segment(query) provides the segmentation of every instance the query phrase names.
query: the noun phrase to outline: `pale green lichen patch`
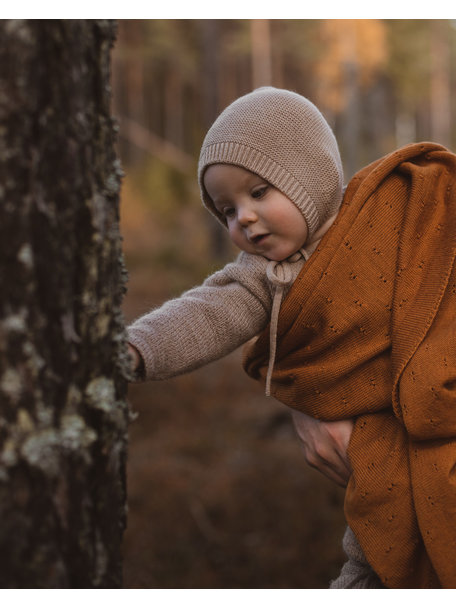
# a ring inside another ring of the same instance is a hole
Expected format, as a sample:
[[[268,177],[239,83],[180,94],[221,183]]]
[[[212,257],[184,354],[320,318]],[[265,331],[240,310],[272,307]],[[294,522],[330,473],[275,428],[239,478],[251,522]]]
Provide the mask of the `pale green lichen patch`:
[[[62,417],[60,428],[48,428],[29,435],[20,447],[20,453],[22,457],[31,467],[38,468],[50,477],[55,477],[59,472],[61,456],[65,453],[75,454],[89,464],[91,460],[89,448],[97,438],[95,430],[86,425],[82,417],[75,415],[67,415]],[[10,446],[9,462],[13,461]],[[2,463],[5,463],[5,458],[2,453]]]
[[[95,242],[99,242],[103,239],[106,232],[108,217],[105,197],[98,192],[95,192],[91,200],[87,200],[87,204],[92,211],[92,219],[93,225],[96,231],[93,235]]]
[[[46,429],[32,435],[24,441],[20,449],[20,452],[24,460],[31,466],[41,470],[47,475],[53,477],[57,475],[59,470],[59,460],[58,456],[59,442],[59,432],[55,429]]]
[[[21,308],[18,313],[9,315],[0,321],[1,327],[5,332],[23,333],[27,330],[26,320],[27,312],[25,308]]]
[[[62,417],[60,434],[62,447],[68,451],[77,452],[81,450],[85,451],[97,438],[96,432],[85,424],[83,418],[77,415],[67,415]]]
[[[111,173],[107,178],[105,182],[105,187],[108,195],[116,195],[119,191],[119,179],[117,173]]]
[[[33,254],[32,249],[29,243],[26,243],[21,246],[17,255],[18,260],[28,269],[31,269],[33,266]]]
[[[14,440],[8,439],[4,443],[3,449],[0,455],[0,461],[2,468],[14,466],[17,462],[17,457]]]
[[[17,417],[17,424],[19,431],[25,434],[30,433],[34,430],[35,426],[33,420],[30,415],[27,411],[21,408],[18,412]]]
[[[82,399],[82,394],[78,387],[74,384],[70,384],[68,387],[65,406],[65,412],[70,413],[76,412]]]
[[[20,399],[23,389],[23,384],[21,376],[16,370],[12,368],[8,368],[3,374],[0,380],[0,391],[10,399],[12,403],[16,403]]]
[[[113,381],[106,377],[101,376],[96,378],[89,383],[86,388],[85,394],[90,406],[97,409],[107,412],[111,412],[115,406],[115,389]]]
[[[98,437],[96,431],[85,423],[83,418],[75,413],[63,415],[58,427],[47,426],[40,429],[43,420],[43,416],[35,422],[30,413],[23,408],[19,408],[17,413],[16,422],[10,426],[10,436],[4,443],[0,456],[0,480],[6,480],[8,476],[8,470],[15,466],[19,461],[25,462],[31,467],[40,470],[48,477],[52,478],[57,476],[60,470],[62,457],[68,454],[73,455],[87,464],[91,464],[91,447]],[[52,417],[47,421],[52,424]]]
[[[40,356],[32,342],[27,341],[22,344],[22,350],[24,354],[28,359],[31,363],[32,369],[37,372],[41,370],[45,366],[46,362],[43,357]]]
[[[102,338],[107,335],[109,330],[112,319],[111,315],[105,314],[100,314],[96,320],[96,326],[98,337]]]
[[[42,427],[47,427],[52,424],[53,416],[53,412],[51,408],[44,405],[42,401],[41,397],[37,397],[36,406],[36,412],[37,424]]]

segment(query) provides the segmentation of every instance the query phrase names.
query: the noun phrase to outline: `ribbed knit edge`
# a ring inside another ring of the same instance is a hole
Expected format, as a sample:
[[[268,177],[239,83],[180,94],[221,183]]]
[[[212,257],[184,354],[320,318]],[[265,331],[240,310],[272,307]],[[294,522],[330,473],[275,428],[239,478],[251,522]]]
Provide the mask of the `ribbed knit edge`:
[[[127,331],[127,340],[136,347],[140,353],[144,366],[144,377],[139,377],[135,378],[134,382],[141,382],[152,376],[155,362],[154,350],[150,345],[147,339],[144,338],[144,332],[137,328],[130,326]],[[162,379],[159,377],[153,377],[157,380]]]
[[[198,178],[203,202],[207,209],[212,213],[226,226],[224,219],[217,211],[206,191],[203,183],[204,171],[208,166],[219,163],[223,163],[236,165],[255,173],[270,183],[279,190],[293,202],[303,214],[308,225],[309,234],[310,238],[318,228],[320,221],[317,209],[315,205],[301,183],[283,167],[257,150],[246,145],[233,142],[223,142],[207,146],[200,158],[198,173]]]

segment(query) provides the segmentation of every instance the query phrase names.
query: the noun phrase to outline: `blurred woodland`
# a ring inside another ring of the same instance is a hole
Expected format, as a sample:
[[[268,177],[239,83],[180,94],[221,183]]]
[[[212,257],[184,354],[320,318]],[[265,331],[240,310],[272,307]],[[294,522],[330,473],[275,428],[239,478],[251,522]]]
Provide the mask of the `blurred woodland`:
[[[236,254],[223,231],[201,206],[196,179],[197,156],[206,131],[221,110],[236,98],[263,84],[292,89],[311,99],[320,108],[336,133],[344,165],[346,183],[360,167],[411,141],[432,140],[454,149],[456,142],[456,23],[446,20],[225,20],[120,20],[118,37],[113,53],[113,113],[119,124],[118,150],[125,173],[121,199],[121,221],[129,283],[124,305],[127,322],[197,283]],[[129,524],[125,541],[125,586],[152,588],[324,588],[337,574],[343,560],[340,544],[344,528],[342,490],[308,467],[284,406],[263,397],[260,387],[243,375],[237,352],[231,357],[189,375],[164,382],[130,387],[130,402],[140,416],[130,427],[129,488]]]

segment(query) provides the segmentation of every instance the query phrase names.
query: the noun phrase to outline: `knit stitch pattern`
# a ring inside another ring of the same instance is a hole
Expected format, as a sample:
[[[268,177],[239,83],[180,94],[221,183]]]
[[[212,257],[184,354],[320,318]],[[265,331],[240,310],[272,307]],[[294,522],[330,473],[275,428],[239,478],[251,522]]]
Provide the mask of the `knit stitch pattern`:
[[[456,588],[456,339],[454,310],[456,306],[456,271],[453,265],[456,253],[456,157],[440,145],[428,143],[408,145],[363,169],[349,183],[339,216],[299,275],[282,306],[278,327],[278,344],[271,393],[281,401],[323,421],[357,417],[348,450],[353,472],[346,492],[345,513],[367,559],[386,588]],[[269,333],[265,329],[243,362],[249,375],[265,379]]]
[[[191,371],[228,354],[262,331],[270,320],[274,287],[269,281],[267,275],[268,259],[242,252],[236,261],[227,265],[206,279],[203,284],[185,292],[178,298],[173,299],[137,319],[128,329],[128,340],[141,353],[145,369],[144,380],[162,380]],[[301,258],[296,262],[290,264],[291,283],[299,273],[305,260]]]
[[[343,176],[342,165],[336,139],[324,117],[312,102],[295,92],[271,87],[262,87],[236,100],[221,113],[208,132],[202,146],[199,162],[198,177],[203,203],[225,225],[225,219],[218,213],[204,187],[204,173],[208,166],[219,163],[234,164],[259,175],[287,196],[302,212],[306,220],[311,238],[319,226],[338,211],[342,198]]]
[[[330,589],[378,589],[385,588],[378,577],[373,571],[367,561],[355,536],[350,528],[347,528],[343,539],[343,548],[349,560],[344,564],[338,578],[330,582]]]

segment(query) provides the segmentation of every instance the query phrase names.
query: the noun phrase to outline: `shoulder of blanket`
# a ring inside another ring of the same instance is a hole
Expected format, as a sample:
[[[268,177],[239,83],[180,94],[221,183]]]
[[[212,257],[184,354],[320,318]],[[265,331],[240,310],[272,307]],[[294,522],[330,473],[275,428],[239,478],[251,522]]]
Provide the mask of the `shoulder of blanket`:
[[[349,182],[345,192],[344,201],[348,201],[352,200],[359,190],[364,190],[367,181],[370,188],[374,188],[389,174],[398,166],[405,162],[413,162],[420,164],[438,159],[441,161],[443,155],[446,161],[454,165],[456,164],[456,155],[447,148],[437,143],[431,142],[420,142],[405,145],[370,163],[358,171]]]
[[[405,157],[400,170],[417,186],[410,189],[401,202],[407,209],[401,224],[394,292],[391,333],[393,337],[392,359],[393,367],[393,405],[398,412],[399,395],[398,390],[399,382],[407,365],[426,343],[426,337],[436,318],[442,318],[441,305],[446,294],[452,293],[453,287],[448,291],[448,285],[454,285],[454,280],[450,283],[456,257],[456,155],[439,144],[425,143],[420,155]],[[444,329],[441,344],[448,340],[447,325]]]

